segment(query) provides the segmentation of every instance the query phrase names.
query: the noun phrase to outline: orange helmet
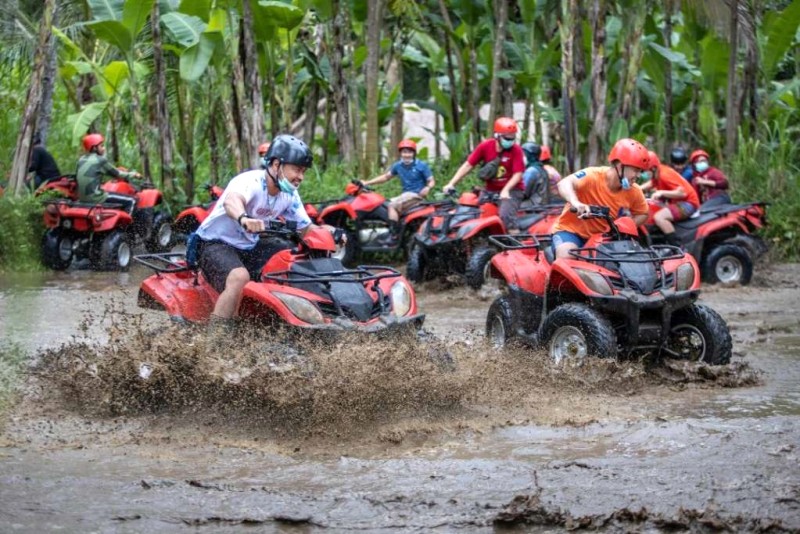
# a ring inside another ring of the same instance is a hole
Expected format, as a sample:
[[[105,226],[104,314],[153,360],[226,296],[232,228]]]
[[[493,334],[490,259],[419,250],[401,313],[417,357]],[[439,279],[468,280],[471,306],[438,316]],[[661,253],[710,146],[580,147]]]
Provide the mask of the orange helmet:
[[[82,142],[83,147],[86,152],[90,152],[94,147],[104,143],[104,137],[100,134],[97,133],[87,134],[87,135],[83,137]]]
[[[648,151],[648,154],[650,161],[649,169],[650,168],[658,167],[661,164],[660,159],[657,154],[653,151]]]
[[[551,153],[550,147],[546,145],[542,145],[541,147],[541,151],[539,159],[541,161],[547,161],[551,159],[552,158]]]
[[[710,159],[709,154],[705,151],[701,149],[699,149],[692,152],[689,159],[690,163],[694,163],[695,161],[701,157],[705,157],[708,161]]]
[[[608,156],[608,162],[611,163],[618,161],[624,165],[638,168],[642,170],[649,169],[650,165],[648,151],[641,143],[633,139],[628,138],[624,138],[617,141],[611,150]]]
[[[263,157],[263,155],[264,157],[269,149],[270,145],[270,143],[269,142],[266,142],[259,145],[258,150],[259,156]]]
[[[408,139],[404,139],[398,143],[397,147],[398,151],[405,149],[412,149],[416,154],[417,150],[417,144],[412,140]]]
[[[494,126],[494,134],[505,135],[516,134],[518,130],[517,123],[512,118],[506,117],[500,117],[495,121]]]

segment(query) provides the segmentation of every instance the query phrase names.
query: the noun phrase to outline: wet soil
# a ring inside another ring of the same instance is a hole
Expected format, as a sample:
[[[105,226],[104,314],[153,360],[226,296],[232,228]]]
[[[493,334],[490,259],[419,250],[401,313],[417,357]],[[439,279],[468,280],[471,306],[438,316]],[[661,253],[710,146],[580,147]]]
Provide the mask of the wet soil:
[[[524,349],[496,353],[481,340],[485,316],[493,296],[438,281],[417,288],[429,335],[421,342],[412,337],[294,340],[244,328],[225,345],[201,332],[164,326],[160,314],[135,309],[135,290],[146,271],[118,274],[81,272],[0,277],[0,332],[4,340],[22,344],[32,357],[18,401],[0,423],[0,531],[184,531],[239,531],[245,526],[260,532],[334,530],[462,530],[478,532],[511,529],[539,532],[585,529],[612,531],[795,531],[800,528],[800,287],[800,264],[761,266],[752,285],[738,288],[706,288],[702,300],[724,316],[735,340],[732,364],[715,368],[683,363],[594,361],[581,367],[553,368],[542,355]]]

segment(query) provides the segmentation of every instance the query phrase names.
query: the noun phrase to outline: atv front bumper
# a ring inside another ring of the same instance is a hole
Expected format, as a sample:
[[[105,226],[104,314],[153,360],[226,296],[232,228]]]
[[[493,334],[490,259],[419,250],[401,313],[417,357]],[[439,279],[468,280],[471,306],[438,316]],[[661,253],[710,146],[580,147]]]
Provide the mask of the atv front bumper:
[[[379,317],[377,321],[366,324],[361,324],[344,317],[337,317],[330,323],[318,325],[309,325],[296,328],[301,332],[305,331],[326,332],[334,333],[339,332],[379,333],[388,332],[393,332],[405,329],[410,329],[417,330],[421,328],[424,322],[425,314],[417,314],[409,316],[398,317],[386,314]]]

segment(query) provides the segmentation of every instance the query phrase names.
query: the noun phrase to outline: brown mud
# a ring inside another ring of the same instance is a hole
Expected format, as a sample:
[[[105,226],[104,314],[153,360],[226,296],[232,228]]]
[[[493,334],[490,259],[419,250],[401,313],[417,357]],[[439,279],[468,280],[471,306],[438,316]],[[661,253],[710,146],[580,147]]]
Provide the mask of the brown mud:
[[[164,324],[162,315],[133,309],[136,288],[146,272],[123,274],[73,272],[37,277],[0,279],[0,330],[30,351],[33,361],[16,405],[0,424],[0,523],[23,530],[174,531],[200,527],[219,532],[251,525],[262,531],[283,531],[289,524],[332,529],[489,531],[522,525],[543,532],[565,529],[787,531],[800,528],[800,470],[797,459],[800,436],[800,264],[762,266],[752,285],[738,288],[706,288],[702,299],[726,317],[734,338],[734,360],[729,366],[714,367],[678,362],[596,360],[579,367],[554,368],[543,355],[522,349],[497,353],[482,341],[483,322],[492,296],[438,281],[417,288],[428,337],[293,339],[242,327],[225,345],[201,332]]]

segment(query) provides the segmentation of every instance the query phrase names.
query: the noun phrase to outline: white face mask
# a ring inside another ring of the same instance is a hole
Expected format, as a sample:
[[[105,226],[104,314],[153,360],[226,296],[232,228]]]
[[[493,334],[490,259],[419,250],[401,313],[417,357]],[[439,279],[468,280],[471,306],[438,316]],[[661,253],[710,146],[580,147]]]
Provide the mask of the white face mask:
[[[696,171],[701,173],[706,171],[709,167],[709,163],[706,161],[700,161],[693,165]]]

